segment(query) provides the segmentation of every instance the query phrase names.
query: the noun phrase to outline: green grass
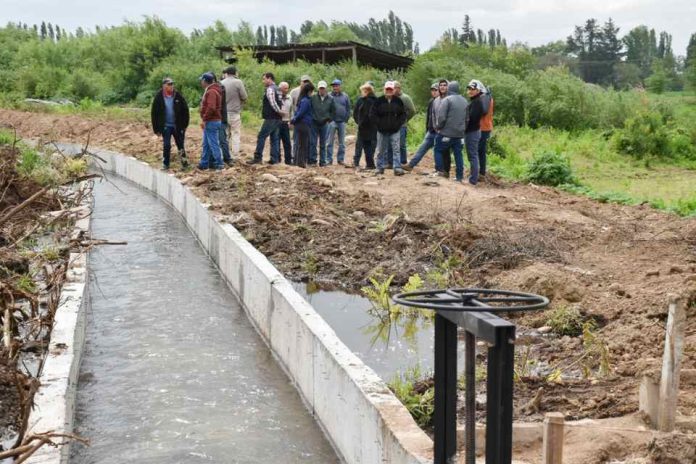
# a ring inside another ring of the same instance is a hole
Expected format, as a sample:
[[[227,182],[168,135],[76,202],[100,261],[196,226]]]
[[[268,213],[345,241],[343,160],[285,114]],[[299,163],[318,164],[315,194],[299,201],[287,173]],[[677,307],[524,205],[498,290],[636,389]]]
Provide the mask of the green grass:
[[[503,158],[492,153],[490,161],[491,169],[500,175],[516,180],[523,180],[527,171],[527,164],[537,152],[554,151],[566,154],[570,160],[573,171],[582,186],[568,189],[576,193],[585,194],[599,200],[631,204],[648,203],[658,208],[684,215],[696,215],[696,161],[682,159],[673,161],[656,159],[639,160],[618,153],[613,149],[609,135],[597,130],[582,131],[576,134],[554,129],[536,129],[503,126],[495,129],[496,138],[511,151]]]

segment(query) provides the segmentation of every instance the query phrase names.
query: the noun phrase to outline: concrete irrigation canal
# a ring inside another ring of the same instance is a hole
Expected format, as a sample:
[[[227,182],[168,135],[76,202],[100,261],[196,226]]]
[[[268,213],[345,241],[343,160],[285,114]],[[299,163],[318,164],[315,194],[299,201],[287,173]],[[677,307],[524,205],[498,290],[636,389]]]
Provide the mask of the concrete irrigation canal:
[[[115,463],[132,462],[165,463],[226,462],[230,463],[271,462],[324,463],[339,462],[333,448],[242,309],[238,301],[180,217],[155,196],[112,175],[109,181],[96,184],[92,229],[93,236],[128,242],[127,246],[102,246],[89,256],[91,309],[87,313],[86,341],[77,393],[76,432],[91,438],[92,446],[73,445],[71,463]]]

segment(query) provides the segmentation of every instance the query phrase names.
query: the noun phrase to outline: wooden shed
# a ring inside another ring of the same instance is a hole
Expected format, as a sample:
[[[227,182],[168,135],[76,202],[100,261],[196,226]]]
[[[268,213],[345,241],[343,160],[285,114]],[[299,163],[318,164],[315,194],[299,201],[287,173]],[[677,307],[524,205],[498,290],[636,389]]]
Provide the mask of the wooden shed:
[[[344,42],[297,44],[290,44],[279,46],[269,46],[257,45],[245,47],[227,46],[217,47],[222,58],[228,62],[235,62],[235,53],[238,48],[248,48],[252,50],[256,58],[260,61],[266,58],[279,64],[301,60],[316,63],[332,64],[347,60],[357,64],[369,66],[385,70],[404,69],[408,68],[413,62],[412,58],[386,52],[366,45],[351,41]]]

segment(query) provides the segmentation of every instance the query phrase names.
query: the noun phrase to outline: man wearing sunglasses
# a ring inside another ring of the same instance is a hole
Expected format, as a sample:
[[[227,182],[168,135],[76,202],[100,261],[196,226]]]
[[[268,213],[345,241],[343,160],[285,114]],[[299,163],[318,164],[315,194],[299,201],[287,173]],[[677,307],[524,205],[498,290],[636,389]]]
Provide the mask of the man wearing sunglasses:
[[[182,169],[188,168],[188,161],[185,149],[185,132],[189,123],[189,108],[185,99],[174,87],[174,80],[167,76],[162,82],[162,88],[154,97],[151,110],[151,121],[153,130],[155,134],[162,137],[163,143],[163,159],[162,170],[168,170],[170,166],[171,141],[172,135],[177,147]]]

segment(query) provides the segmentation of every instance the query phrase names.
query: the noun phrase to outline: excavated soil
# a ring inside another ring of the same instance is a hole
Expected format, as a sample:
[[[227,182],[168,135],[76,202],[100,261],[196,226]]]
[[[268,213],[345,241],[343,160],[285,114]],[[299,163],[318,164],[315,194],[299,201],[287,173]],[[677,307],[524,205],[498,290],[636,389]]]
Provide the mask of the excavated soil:
[[[523,406],[543,387],[538,407],[521,415],[527,420],[539,420],[547,411],[561,411],[569,418],[598,418],[622,416],[636,411],[638,386],[643,373],[655,373],[661,364],[668,295],[696,287],[696,218],[680,218],[643,205],[634,207],[602,203],[544,187],[516,184],[494,179],[474,187],[420,174],[432,170],[428,160],[404,177],[375,176],[339,166],[304,169],[283,165],[248,166],[242,163],[218,173],[174,171],[225,221],[234,225],[285,274],[296,280],[312,280],[357,291],[372,273],[394,274],[396,286],[405,283],[410,275],[440,269],[448,258],[456,258],[451,278],[467,285],[535,292],[551,297],[552,307],[577,307],[584,317],[596,321],[599,334],[607,343],[612,374],[605,378],[582,379],[578,369],[569,369],[560,383],[551,384],[532,378],[516,386],[517,402]],[[91,120],[79,117],[0,110],[0,124],[14,125],[23,137],[84,143],[90,132],[90,144],[127,153],[157,165],[161,143],[144,122]],[[520,333],[532,334],[535,357],[550,366],[570,364],[582,349],[581,337],[538,336],[533,329],[545,324],[545,315],[541,313],[515,317]],[[683,368],[696,368],[696,322],[690,308]],[[696,387],[685,384],[679,407],[683,415],[696,415]],[[186,144],[193,159],[200,153],[200,130],[191,128]],[[253,151],[253,133],[243,135],[243,160]],[[353,147],[350,143],[346,152],[352,155]]]

